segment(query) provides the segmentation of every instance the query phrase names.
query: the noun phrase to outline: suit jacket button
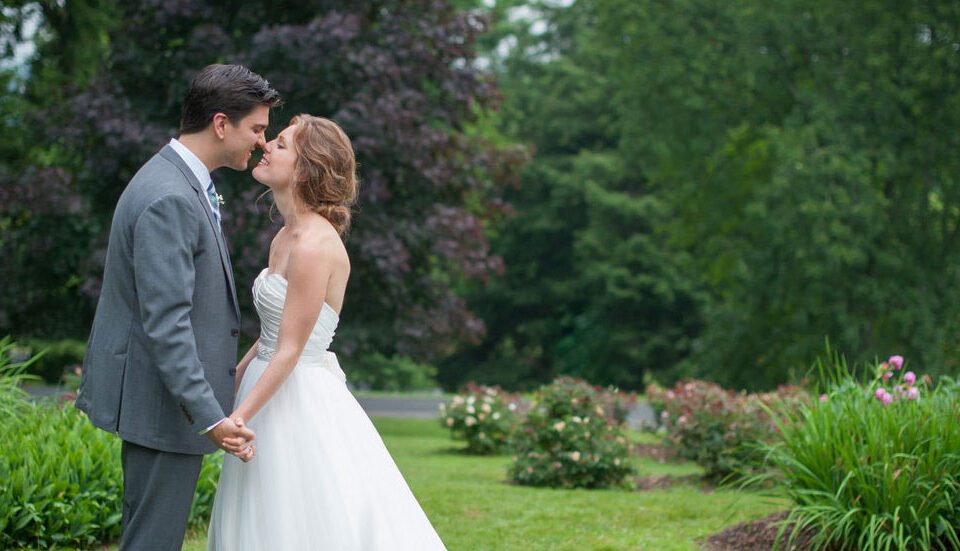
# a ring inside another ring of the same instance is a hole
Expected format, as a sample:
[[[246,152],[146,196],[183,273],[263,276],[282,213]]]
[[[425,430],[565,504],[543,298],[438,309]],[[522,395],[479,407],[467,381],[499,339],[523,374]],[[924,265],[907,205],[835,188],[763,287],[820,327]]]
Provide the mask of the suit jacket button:
[[[235,337],[239,336],[239,330],[237,329],[232,329],[231,332],[231,336]]]
[[[229,375],[231,376],[235,376],[237,371],[235,367],[229,369]]]

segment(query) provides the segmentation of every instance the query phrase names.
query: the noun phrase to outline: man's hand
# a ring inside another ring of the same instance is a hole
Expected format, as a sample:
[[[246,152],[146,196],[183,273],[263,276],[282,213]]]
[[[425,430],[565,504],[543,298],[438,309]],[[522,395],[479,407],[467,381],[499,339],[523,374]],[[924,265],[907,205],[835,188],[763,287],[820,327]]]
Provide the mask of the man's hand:
[[[255,433],[244,425],[242,419],[237,418],[236,422],[229,417],[205,434],[216,444],[216,445],[227,452],[247,461],[253,457],[252,453],[254,449],[251,444],[255,438]]]

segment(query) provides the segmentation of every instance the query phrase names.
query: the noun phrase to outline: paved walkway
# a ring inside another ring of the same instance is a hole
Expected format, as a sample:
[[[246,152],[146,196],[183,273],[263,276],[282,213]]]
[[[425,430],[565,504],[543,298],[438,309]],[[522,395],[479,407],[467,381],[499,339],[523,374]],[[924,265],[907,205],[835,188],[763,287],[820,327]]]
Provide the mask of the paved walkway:
[[[373,397],[359,396],[357,400],[368,415],[374,417],[416,418],[427,419],[437,417],[439,405],[445,400],[439,398],[389,397]],[[645,424],[650,424],[654,422],[654,412],[647,402],[641,400],[630,413],[627,420],[630,428],[640,428]],[[27,391],[34,398],[56,397],[66,392],[66,388],[53,386],[28,386]]]
[[[443,399],[391,397],[358,397],[358,401],[369,416],[397,417],[402,418],[432,418],[438,415],[439,404],[443,402]],[[654,411],[646,401],[639,401],[637,405],[632,409],[627,418],[628,425],[632,428],[637,429],[654,424],[655,418]]]

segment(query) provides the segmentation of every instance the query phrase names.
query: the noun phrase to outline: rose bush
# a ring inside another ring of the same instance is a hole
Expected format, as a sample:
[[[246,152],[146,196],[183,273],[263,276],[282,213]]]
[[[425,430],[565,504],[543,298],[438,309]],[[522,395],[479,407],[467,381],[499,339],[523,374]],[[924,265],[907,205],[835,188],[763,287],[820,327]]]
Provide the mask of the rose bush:
[[[614,410],[636,399],[613,389],[602,389],[593,387],[584,381],[567,377],[561,377],[539,389],[528,413],[513,441],[514,451],[513,462],[509,469],[509,478],[518,484],[569,488],[601,488],[623,486],[633,470],[628,461],[628,443],[623,431],[625,414]]]
[[[467,442],[467,452],[477,454],[487,454],[498,453],[507,446],[510,435],[518,420],[518,416],[524,408],[520,395],[508,393],[497,387],[484,386],[470,383],[448,403],[440,403],[440,423],[450,430],[453,438]]]
[[[720,479],[753,473],[762,468],[764,455],[760,445],[776,439],[777,427],[771,415],[771,411],[790,410],[807,401],[807,392],[797,386],[789,385],[779,387],[773,392],[748,394],[725,389],[713,383],[697,380],[682,380],[669,390],[654,384],[647,386],[647,396],[654,408],[660,412],[660,418],[667,431],[669,441],[681,457],[694,461],[703,467],[707,478]]]

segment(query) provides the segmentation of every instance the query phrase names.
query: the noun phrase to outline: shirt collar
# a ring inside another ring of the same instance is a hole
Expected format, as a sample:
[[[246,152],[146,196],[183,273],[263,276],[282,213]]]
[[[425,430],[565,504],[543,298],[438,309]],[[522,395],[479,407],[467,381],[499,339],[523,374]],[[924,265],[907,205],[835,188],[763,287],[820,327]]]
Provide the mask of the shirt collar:
[[[191,151],[188,148],[175,138],[168,143],[181,158],[182,158],[205,190],[211,182],[210,173],[203,162]]]

